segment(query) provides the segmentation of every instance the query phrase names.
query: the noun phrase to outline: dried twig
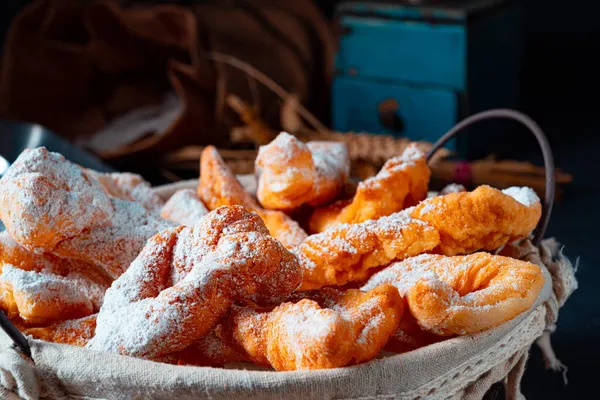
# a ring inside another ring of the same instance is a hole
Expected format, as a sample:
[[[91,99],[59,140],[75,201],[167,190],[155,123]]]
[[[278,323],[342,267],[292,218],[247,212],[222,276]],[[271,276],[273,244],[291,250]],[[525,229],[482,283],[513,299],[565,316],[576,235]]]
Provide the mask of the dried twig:
[[[285,102],[291,95],[282,87],[266,75],[249,64],[233,56],[217,52],[211,52],[206,54],[206,58],[210,59],[214,61],[226,64],[243,71],[271,90]],[[329,131],[316,117],[300,104],[297,104],[297,111],[299,115],[312,125],[314,129],[320,132],[325,133]]]
[[[258,145],[264,145],[269,143],[276,137],[277,133],[269,128],[260,118],[256,109],[248,105],[240,98],[232,94],[230,94],[226,99],[227,104],[236,112],[237,112],[240,118],[246,125],[231,132],[230,139],[234,142],[240,142],[249,139]]]
[[[296,111],[297,107],[299,103],[297,95],[292,95],[286,100],[284,100],[280,110],[280,119],[282,128],[289,133],[294,134],[298,132],[303,128],[303,124]]]

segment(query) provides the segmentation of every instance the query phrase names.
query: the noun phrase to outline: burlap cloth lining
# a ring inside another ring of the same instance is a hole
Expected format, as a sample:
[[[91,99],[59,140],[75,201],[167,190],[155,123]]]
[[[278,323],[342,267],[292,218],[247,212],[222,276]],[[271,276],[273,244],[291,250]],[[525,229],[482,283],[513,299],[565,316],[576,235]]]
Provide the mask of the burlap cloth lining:
[[[96,352],[76,347],[45,342],[29,338],[33,361],[19,354],[5,334],[0,332],[0,398],[5,399],[162,399],[166,398],[189,399],[303,399],[308,398],[333,399],[481,399],[493,383],[504,382],[509,399],[523,399],[520,386],[530,346],[537,341],[545,356],[548,366],[555,369],[563,367],[552,352],[548,335],[554,330],[559,309],[577,286],[573,266],[560,250],[558,243],[548,238],[537,250],[528,239],[511,246],[512,255],[540,265],[546,277],[546,283],[532,308],[514,319],[498,327],[479,334],[451,339],[404,354],[388,356],[359,366],[318,371],[280,372],[173,366],[113,354]]]

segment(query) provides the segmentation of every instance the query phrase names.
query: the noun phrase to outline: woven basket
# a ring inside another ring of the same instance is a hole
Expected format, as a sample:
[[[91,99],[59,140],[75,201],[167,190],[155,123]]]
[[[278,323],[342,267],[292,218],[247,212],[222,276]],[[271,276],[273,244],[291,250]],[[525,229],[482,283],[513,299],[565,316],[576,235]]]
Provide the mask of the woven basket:
[[[88,349],[25,338],[3,321],[3,326],[12,339],[0,332],[0,398],[5,399],[36,399],[40,398],[63,399],[201,399],[295,399],[316,398],[323,399],[482,399],[493,384],[503,383],[509,399],[521,399],[520,382],[531,345],[537,341],[554,366],[560,365],[553,356],[548,339],[556,324],[559,309],[577,286],[572,265],[559,250],[559,245],[552,239],[541,241],[550,213],[552,203],[553,165],[547,144],[537,125],[521,114],[504,111],[489,111],[465,120],[433,146],[430,155],[456,132],[472,122],[491,117],[509,117],[525,123],[537,135],[544,151],[548,183],[543,217],[534,237],[509,245],[513,256],[540,265],[545,277],[545,284],[532,308],[498,327],[478,334],[454,338],[399,355],[382,354],[377,360],[351,367],[317,371],[278,372],[261,370],[173,366],[114,354],[95,352]],[[156,189],[166,199],[179,187],[196,183],[188,182]]]

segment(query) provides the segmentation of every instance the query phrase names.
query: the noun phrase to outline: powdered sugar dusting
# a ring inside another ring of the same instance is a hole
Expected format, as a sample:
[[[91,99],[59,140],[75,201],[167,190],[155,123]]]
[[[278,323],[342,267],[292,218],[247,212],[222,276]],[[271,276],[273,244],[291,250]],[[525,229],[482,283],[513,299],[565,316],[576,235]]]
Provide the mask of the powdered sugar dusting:
[[[307,354],[306,350],[314,346],[315,347],[323,343],[336,332],[336,326],[345,324],[339,314],[326,309],[321,309],[313,301],[303,300],[286,309],[281,316],[283,322],[282,327],[283,330],[282,335],[288,338],[287,344],[292,346],[292,349],[295,359],[296,368],[300,370],[305,369],[309,369],[311,364],[308,359],[311,355]]]
[[[422,254],[414,257],[409,258],[399,262],[394,263],[385,268],[371,277],[367,283],[360,290],[371,290],[382,284],[391,284],[397,288],[401,296],[405,296],[410,288],[420,279],[425,278],[432,278],[431,266],[430,263],[437,262],[438,257],[426,254]]]
[[[422,255],[392,264],[372,277],[362,289],[367,290],[383,283],[394,285],[402,295],[416,295],[410,302],[411,309],[420,326],[432,332],[443,335],[472,333],[495,326],[510,319],[529,308],[533,303],[543,284],[543,278],[538,267],[532,264],[506,257],[494,256],[487,253],[475,253],[467,256],[446,257],[438,255]],[[410,292],[418,283],[426,286],[420,288],[433,295],[426,300],[416,292]]]
[[[154,193],[149,183],[144,180],[140,175],[131,173],[102,173],[91,170],[87,170],[90,174],[98,180],[104,188],[107,193],[112,196],[122,200],[139,202],[147,211],[159,213],[164,204],[160,197]]]
[[[161,217],[187,226],[191,226],[199,222],[202,217],[208,213],[208,211],[203,202],[199,199],[194,190],[190,189],[185,189],[176,192],[166,203],[161,212]]]
[[[57,323],[54,327],[53,337],[54,341],[61,343],[66,343],[83,347],[94,335],[95,331],[97,314],[96,316],[95,314],[90,316],[78,319],[68,320]]]
[[[55,303],[58,301],[66,306],[73,305],[89,309],[90,314],[94,308],[92,302],[86,295],[85,290],[81,290],[73,281],[56,275],[43,273],[32,271],[25,271],[8,264],[3,264],[0,276],[0,287],[11,288],[13,292],[18,292],[20,296],[28,300],[20,303],[27,307],[32,307],[44,303]],[[19,310],[22,318],[26,319],[31,310],[30,309]]]
[[[248,307],[236,315],[234,325],[234,336],[257,362],[269,362],[277,370],[294,370],[342,367],[352,363],[359,363],[372,358],[379,352],[399,323],[401,300],[394,289],[388,286],[379,288],[369,293],[353,289],[344,291],[332,288],[327,288],[320,291],[299,292],[292,295],[287,302],[268,312],[260,312]]]
[[[301,245],[294,250],[298,257],[304,257],[308,252],[308,248],[319,248],[319,252],[331,254],[335,251],[341,254],[357,254],[362,252],[361,245],[367,245],[365,239],[369,236],[374,235],[378,237],[394,237],[399,240],[402,235],[402,230],[411,224],[415,224],[423,228],[424,230],[433,231],[433,227],[422,221],[411,218],[409,215],[412,208],[375,220],[368,220],[359,224],[342,224],[338,225],[334,228],[318,234],[312,235]],[[305,266],[311,269],[317,265],[311,261]]]
[[[410,143],[406,148],[400,156],[399,156],[403,163],[406,164],[416,163],[424,157],[423,151],[419,148],[417,143]]]
[[[416,166],[418,162],[422,162],[426,159],[424,153],[418,148],[416,144],[412,143],[404,150],[402,154],[389,159],[375,176],[369,178],[362,182],[359,186],[371,186],[385,188],[385,184],[384,183],[387,179]],[[392,188],[387,188],[391,190]]]
[[[421,209],[420,212],[421,215],[428,214],[433,212],[441,208],[442,207],[436,207],[436,204],[434,204],[431,202],[424,202],[424,204]]]
[[[359,183],[353,198],[350,202],[342,201],[333,204],[323,209],[316,210],[311,217],[309,223],[311,230],[318,232],[322,232],[341,223],[359,223],[366,220],[379,218],[393,214],[415,204],[426,197],[429,180],[431,173],[426,161],[425,156],[415,145],[409,145],[403,154],[388,160],[377,174]]]
[[[181,350],[209,333],[234,300],[260,293],[267,294],[270,279],[296,261],[270,236],[257,215],[246,212],[240,205],[220,208],[208,214],[195,227],[180,227],[162,232],[151,240],[125,274],[115,281],[107,292],[105,301],[98,316],[96,337],[87,345],[91,348],[148,358],[153,358]],[[288,294],[298,286],[300,277],[297,273],[296,283],[278,290],[289,289]]]
[[[366,279],[368,269],[385,265],[395,259],[400,259],[433,249],[439,242],[439,236],[432,226],[422,221],[416,220],[410,217],[411,208],[388,216],[355,224],[342,224],[318,234],[310,236],[299,246],[293,250],[305,272],[305,283],[303,287],[307,289],[334,284],[344,284],[346,280]]]
[[[306,144],[286,132],[281,132],[270,144],[260,147],[255,163],[258,173],[258,183],[257,196],[262,205],[269,208],[292,208],[298,202],[298,198],[311,196],[313,183],[317,177],[314,162],[310,151]]]
[[[96,324],[96,314],[85,317],[60,321],[45,327],[27,329],[25,333],[42,340],[58,343],[63,343],[83,347],[93,337]]]
[[[235,286],[231,281],[236,274],[225,272],[241,265],[224,262],[228,250],[208,254],[197,266],[174,287],[166,289],[156,297],[149,297],[127,304],[117,303],[118,296],[113,297],[113,287],[107,294],[107,301],[100,311],[97,324],[96,335],[87,346],[93,349],[110,351],[150,358],[179,350],[180,342],[189,343],[202,337],[213,327],[219,317],[231,304],[231,291]],[[242,247],[224,246],[232,251],[243,255],[246,248]],[[236,256],[235,260],[247,259]],[[244,287],[248,286],[243,282],[239,282]]]
[[[18,242],[32,250],[39,246],[45,245],[45,241],[50,240],[49,247],[65,238],[78,235],[92,223],[99,223],[109,218],[113,212],[112,205],[99,182],[88,175],[85,170],[69,162],[60,154],[50,152],[43,148],[25,150],[0,180],[0,216],[7,229]]]
[[[455,183],[452,183],[447,185],[440,191],[439,195],[444,195],[452,193],[458,193],[465,192],[467,191],[465,187],[463,185]]]
[[[150,239],[136,258],[131,264],[125,273],[112,283],[111,287],[107,290],[104,304],[102,308],[106,310],[117,309],[122,305],[138,301],[147,297],[153,297],[172,284],[168,270],[172,252],[171,247],[172,247],[174,238],[182,228],[177,228],[164,231]]]
[[[502,193],[510,196],[522,204],[529,207],[539,203],[541,201],[537,195],[534,190],[528,187],[512,187],[502,190]]]
[[[71,282],[71,287],[76,288],[82,293],[84,297],[90,300],[93,306],[94,311],[98,311],[102,305],[107,288],[105,285],[92,281],[84,274],[80,272],[72,272],[65,276],[66,280]]]
[[[373,335],[377,334],[385,320],[386,316],[381,303],[377,297],[374,297],[366,301],[362,302],[354,309],[349,309],[342,307],[335,307],[336,310],[341,313],[342,317],[347,320],[349,324],[355,324],[359,321],[367,321],[364,325],[360,326],[360,330],[357,333],[356,343],[360,345],[369,345],[373,339]]]
[[[138,203],[110,197],[99,182],[87,171],[68,161],[60,154],[48,152],[44,147],[24,151],[0,182],[0,216],[12,237],[28,250],[38,253],[50,253],[63,257],[84,260],[100,266],[113,278],[117,278],[137,255],[148,238],[160,231],[175,225],[149,212]]]
[[[81,291],[93,304],[94,310],[98,310],[102,304],[105,291],[110,284],[110,280],[93,265],[72,259],[65,259],[47,254],[36,254],[29,252],[20,246],[9,236],[7,232],[0,232],[0,262],[12,265],[20,270],[29,271],[40,273],[39,277],[61,277],[71,282],[72,288]]]
[[[341,190],[349,175],[350,161],[347,148],[343,143],[318,141],[305,144],[293,136],[283,132],[267,146],[261,146],[256,161],[256,169],[258,173],[258,185],[257,196],[262,205],[271,209],[291,209],[298,208],[303,204],[320,205],[332,200]]]
[[[119,280],[108,290],[105,304],[98,315],[95,337],[88,343],[87,347],[98,350],[109,351],[145,358],[152,358],[183,349],[193,341],[199,339],[209,332],[216,322],[219,315],[223,313],[231,303],[224,290],[218,290],[219,282],[218,273],[223,267],[222,262],[207,256],[198,267],[194,269],[174,287],[165,290],[155,297],[147,297],[131,303],[117,303],[119,296],[115,296]]]
[[[208,208],[214,210],[221,206],[241,205],[247,210],[257,213],[263,220],[272,235],[288,248],[296,245],[302,242],[306,236],[304,230],[293,220],[282,212],[267,210],[263,209],[249,193],[245,191],[214,147],[210,146],[203,151],[201,162],[201,173],[198,193]]]
[[[333,313],[328,313],[321,309],[313,306],[314,304],[307,302],[300,302],[292,309],[285,311],[285,322],[284,326],[287,333],[297,339],[305,345],[311,343],[312,341],[321,339],[328,335],[331,331],[331,326],[338,322],[338,316]]]
[[[71,239],[59,243],[52,251],[60,255],[92,261],[102,267],[113,279],[118,277],[126,270],[142,249],[148,238],[159,232],[177,225],[172,222],[164,220],[157,215],[148,213],[139,203],[124,201],[113,197],[112,201],[114,212],[110,218],[106,220],[104,224],[92,228],[87,235],[81,234]]]
[[[315,141],[307,143],[307,147],[311,152],[313,161],[319,176],[329,180],[340,181],[345,181],[349,175],[350,171],[350,161],[347,147],[342,143],[336,142]]]
[[[202,347],[202,351],[207,358],[213,359],[217,358],[223,355],[225,351],[229,349],[223,341],[213,334],[214,332],[202,339],[201,343]]]

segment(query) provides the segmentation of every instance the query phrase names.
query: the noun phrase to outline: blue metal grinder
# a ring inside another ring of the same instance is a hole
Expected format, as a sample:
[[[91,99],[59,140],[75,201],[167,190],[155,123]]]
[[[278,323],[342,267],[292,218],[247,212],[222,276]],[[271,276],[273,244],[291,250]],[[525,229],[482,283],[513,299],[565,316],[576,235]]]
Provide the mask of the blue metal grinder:
[[[432,142],[462,119],[483,110],[493,108],[518,108],[522,51],[521,26],[521,10],[518,2],[505,0],[431,0],[378,2],[368,1],[349,1],[341,3],[336,10],[336,19],[340,32],[332,99],[332,127],[338,131],[362,131],[403,136],[413,140],[426,140]],[[447,145],[464,156],[468,151],[470,133]]]

